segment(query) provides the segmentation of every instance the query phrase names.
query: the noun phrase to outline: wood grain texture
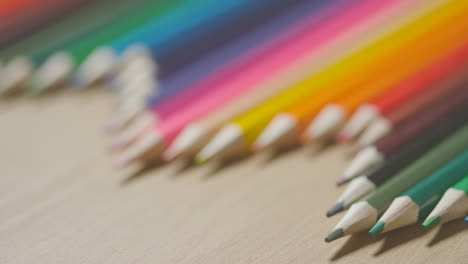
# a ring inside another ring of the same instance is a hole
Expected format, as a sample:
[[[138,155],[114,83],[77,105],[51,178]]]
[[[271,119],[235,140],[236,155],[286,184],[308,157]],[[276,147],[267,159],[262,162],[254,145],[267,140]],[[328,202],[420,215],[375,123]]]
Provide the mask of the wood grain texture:
[[[102,132],[102,126],[110,111],[110,99],[106,91],[97,90],[84,93],[67,92],[40,98],[25,98],[0,102],[0,263],[283,263],[443,263],[463,263],[468,257],[465,245],[468,241],[468,230],[462,221],[456,221],[426,233],[416,226],[390,232],[381,238],[371,239],[362,234],[327,244],[322,239],[341,217],[326,219],[325,212],[342,190],[333,184],[346,165],[345,149],[337,147],[330,148],[318,154],[307,148],[285,154],[273,160],[268,159],[267,154],[259,155],[217,170],[211,165],[181,170],[181,164],[176,163],[153,169],[141,174],[133,173],[137,168],[120,171],[112,169],[112,158],[107,149],[109,140]]]

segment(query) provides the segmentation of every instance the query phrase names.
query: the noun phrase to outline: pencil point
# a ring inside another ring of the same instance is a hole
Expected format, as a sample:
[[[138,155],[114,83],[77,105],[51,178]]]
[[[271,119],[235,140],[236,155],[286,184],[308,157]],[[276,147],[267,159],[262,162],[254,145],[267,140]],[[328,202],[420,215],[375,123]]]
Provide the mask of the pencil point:
[[[31,75],[34,68],[31,62],[26,58],[22,57],[13,58],[9,63],[4,66],[2,73],[2,81],[0,84],[0,94],[8,94],[13,93],[23,88],[27,80]]]
[[[343,211],[345,209],[344,204],[343,202],[339,202],[332,206],[327,212],[326,216],[329,217],[330,217],[338,213]]]
[[[115,65],[116,61],[116,55],[112,49],[107,47],[99,47],[89,55],[77,70],[75,75],[77,84],[83,88],[88,86],[101,80],[110,73],[113,69]]]
[[[213,138],[197,155],[196,159],[201,159],[199,158],[203,156],[202,163],[206,160],[214,158],[224,159],[227,158],[231,158],[236,155],[243,150],[244,146],[243,141],[243,132],[241,127],[234,123],[231,123],[222,128]]]
[[[112,142],[111,148],[110,146],[111,151],[116,152],[121,150],[127,146],[128,144],[128,142],[124,141],[118,141],[113,143]]]
[[[208,161],[208,159],[202,155],[199,154],[195,156],[194,160],[197,165],[201,165]]]
[[[436,226],[441,222],[441,218],[438,216],[434,216],[425,220],[422,224],[423,229],[426,230],[432,229],[432,228]]]
[[[72,72],[75,66],[75,62],[71,56],[64,52],[58,52],[48,58],[36,71],[33,75],[29,84],[28,90],[35,94],[40,93],[52,88],[56,87],[67,80]]]
[[[344,233],[344,230],[341,228],[337,229],[335,229],[330,232],[325,239],[325,242],[329,243],[342,237],[343,237]]]
[[[349,180],[347,177],[343,176],[341,178],[337,180],[336,184],[339,186],[340,186],[348,182]]]
[[[346,133],[342,132],[340,132],[335,138],[335,142],[339,144],[342,144],[347,142],[351,139],[350,138]]]
[[[372,237],[373,237],[381,233],[382,233],[383,230],[385,226],[385,223],[380,221],[376,223],[374,227],[372,227],[372,229],[367,233]]]
[[[193,157],[201,148],[204,144],[209,139],[210,133],[207,133],[204,128],[196,124],[189,124],[179,133],[166,150],[163,155],[163,159],[170,160],[183,156],[184,157]]]
[[[127,158],[121,158],[123,159],[119,159],[115,164],[115,167],[118,169],[122,169],[126,167],[132,160]]]
[[[285,113],[282,113],[275,116],[265,128],[255,141],[253,147],[254,151],[259,151],[268,148],[274,147],[281,146],[292,139],[297,135],[296,126],[297,126],[297,122],[295,118],[289,114]]]
[[[326,140],[333,136],[341,126],[345,120],[346,116],[342,108],[338,105],[330,104],[322,109],[322,110],[307,128],[304,134],[308,134],[306,140],[307,138],[315,140]]]
[[[344,141],[338,143],[343,143],[346,141],[352,140],[362,133],[362,132],[377,116],[379,112],[377,108],[370,104],[363,104],[355,111],[349,120],[343,128],[340,133],[345,136]]]

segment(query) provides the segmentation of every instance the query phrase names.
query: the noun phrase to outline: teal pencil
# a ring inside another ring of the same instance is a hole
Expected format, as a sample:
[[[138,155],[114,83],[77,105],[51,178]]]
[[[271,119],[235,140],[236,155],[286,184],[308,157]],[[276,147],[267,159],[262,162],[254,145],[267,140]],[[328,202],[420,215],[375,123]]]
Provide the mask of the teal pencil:
[[[464,178],[448,189],[444,194],[439,202],[431,213],[423,223],[422,226],[425,229],[430,229],[439,224],[439,223],[443,223],[458,219],[462,219],[468,212],[468,173]]]
[[[465,224],[468,224],[468,215],[465,219]]]
[[[420,182],[405,192],[400,196],[395,198],[387,210],[379,220],[375,226],[369,231],[369,235],[373,236],[399,228],[417,223],[417,221],[426,217],[436,205],[446,190],[455,183],[464,177],[468,171],[468,150],[464,151],[445,165],[434,172],[425,178]]]

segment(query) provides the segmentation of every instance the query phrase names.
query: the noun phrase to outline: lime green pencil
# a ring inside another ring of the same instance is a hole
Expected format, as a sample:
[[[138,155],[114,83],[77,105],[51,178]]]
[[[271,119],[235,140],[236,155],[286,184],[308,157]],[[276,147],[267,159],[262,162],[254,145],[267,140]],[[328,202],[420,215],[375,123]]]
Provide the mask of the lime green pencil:
[[[382,213],[390,204],[395,197],[409,188],[433,172],[460,153],[464,151],[468,146],[468,125],[467,124],[407,167],[399,172],[384,184],[370,194],[351,206],[348,211],[327,237],[325,241],[329,242],[350,234],[370,229],[374,225],[376,224],[378,215]]]
[[[466,150],[453,159],[448,163],[425,178],[420,182],[405,192],[400,196],[394,199],[390,206],[377,223],[369,232],[372,237],[381,233],[416,223],[420,219],[426,217],[436,205],[446,190],[468,173],[468,150]],[[435,223],[433,220],[428,223]]]
[[[76,42],[62,50],[51,55],[40,67],[33,75],[28,86],[29,93],[39,93],[57,85],[67,80],[70,76],[75,67],[79,65],[93,49],[110,41],[142,25],[146,22],[155,17],[160,15],[166,11],[180,3],[183,0],[163,1],[159,0],[144,4],[139,9],[124,17],[120,20],[101,30],[95,32],[88,37]]]
[[[0,58],[8,63],[5,67],[6,74],[4,75],[0,84],[0,94],[13,92],[17,91],[24,86],[25,82],[30,76],[35,66],[39,65],[49,56],[54,52],[64,48],[78,39],[83,38],[95,31],[108,25],[125,15],[137,9],[138,5],[148,0],[101,0],[79,9],[60,20],[42,29],[32,33],[11,45],[0,50]]]
[[[424,229],[430,229],[438,224],[447,222],[465,217],[468,212],[468,173],[463,179],[458,182],[446,191],[437,205],[427,218],[422,225]]]

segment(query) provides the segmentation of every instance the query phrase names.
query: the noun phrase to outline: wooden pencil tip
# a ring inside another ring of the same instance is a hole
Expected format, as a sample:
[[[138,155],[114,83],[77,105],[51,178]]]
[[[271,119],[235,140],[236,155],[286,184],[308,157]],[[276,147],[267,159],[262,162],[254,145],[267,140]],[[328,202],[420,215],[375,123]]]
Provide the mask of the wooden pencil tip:
[[[119,169],[123,169],[124,168],[133,161],[131,160],[133,159],[127,158],[123,158],[119,160],[115,163],[115,168]]]
[[[197,165],[201,165],[207,162],[208,160],[209,159],[204,156],[199,154],[197,154],[194,159],[194,160]]]
[[[344,233],[344,230],[341,228],[333,230],[332,230],[325,239],[326,240],[324,241],[328,243],[343,237]]]
[[[382,233],[383,230],[385,226],[385,223],[380,221],[376,223],[376,225],[367,233],[372,237],[373,237],[381,233]]]
[[[118,141],[113,143],[112,144],[110,148],[111,151],[113,152],[117,152],[121,150],[127,146],[128,144],[128,142],[122,141]]]
[[[343,211],[345,209],[344,206],[343,202],[339,202],[334,205],[327,211],[326,216],[329,217],[330,217],[338,213]]]
[[[434,216],[425,220],[422,224],[423,229],[426,230],[432,229],[432,228],[436,226],[441,222],[441,218],[438,216]]]
[[[351,139],[350,138],[346,133],[340,132],[335,138],[335,142],[339,144],[342,144],[347,142]]]
[[[343,176],[344,177],[339,178],[336,183],[339,187],[340,186],[348,182],[349,180],[348,178]]]

